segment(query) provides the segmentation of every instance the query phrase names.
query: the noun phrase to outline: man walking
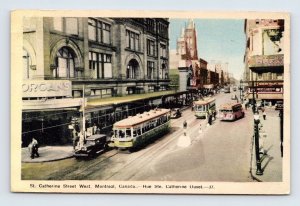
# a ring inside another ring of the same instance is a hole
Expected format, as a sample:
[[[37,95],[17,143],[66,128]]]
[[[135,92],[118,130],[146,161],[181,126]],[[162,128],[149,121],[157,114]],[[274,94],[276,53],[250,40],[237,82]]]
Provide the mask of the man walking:
[[[186,136],[187,123],[185,119],[183,123],[184,135]]]
[[[263,119],[266,120],[266,111],[264,109],[263,114]]]

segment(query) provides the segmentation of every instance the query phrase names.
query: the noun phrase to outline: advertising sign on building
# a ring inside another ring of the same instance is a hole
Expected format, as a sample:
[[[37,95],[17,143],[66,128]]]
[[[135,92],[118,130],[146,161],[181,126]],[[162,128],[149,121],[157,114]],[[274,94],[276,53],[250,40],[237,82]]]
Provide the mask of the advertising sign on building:
[[[249,67],[266,67],[271,66],[269,67],[276,66],[283,66],[284,55],[283,54],[280,54],[276,55],[259,55],[250,57],[249,62]]]
[[[22,85],[22,96],[23,98],[44,97],[71,97],[72,95],[72,86],[71,81],[67,80],[30,80],[28,81],[24,81]]]

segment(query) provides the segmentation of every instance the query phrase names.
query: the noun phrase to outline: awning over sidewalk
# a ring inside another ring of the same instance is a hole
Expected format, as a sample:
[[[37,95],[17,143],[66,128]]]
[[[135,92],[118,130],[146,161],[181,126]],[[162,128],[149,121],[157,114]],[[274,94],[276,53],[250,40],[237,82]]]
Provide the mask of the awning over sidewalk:
[[[102,106],[114,104],[118,104],[130,102],[147,99],[151,98],[160,97],[168,95],[177,94],[173,91],[160,91],[162,92],[157,92],[142,94],[129,95],[120,97],[112,97],[108,98],[98,99],[89,100],[87,103],[87,107],[92,106]]]

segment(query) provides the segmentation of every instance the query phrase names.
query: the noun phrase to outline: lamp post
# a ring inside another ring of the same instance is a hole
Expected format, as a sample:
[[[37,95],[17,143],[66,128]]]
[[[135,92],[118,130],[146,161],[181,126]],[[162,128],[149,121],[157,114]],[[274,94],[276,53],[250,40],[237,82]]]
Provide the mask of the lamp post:
[[[279,113],[280,119],[280,139],[281,145],[280,143],[281,153],[281,157],[283,157],[283,109],[284,108],[280,109]]]
[[[256,109],[256,105],[255,96],[254,92],[255,94],[254,83],[253,76],[253,72],[251,72],[252,86],[252,110],[255,115]]]
[[[243,89],[242,84],[243,82],[241,78],[240,83],[240,89],[239,87],[240,91],[240,98],[242,105],[243,103]]]
[[[256,161],[257,170],[256,171],[256,175],[263,175],[263,171],[261,167],[261,162],[259,150],[259,124],[260,122],[259,115],[260,114],[256,113],[254,115],[254,131],[255,145]]]

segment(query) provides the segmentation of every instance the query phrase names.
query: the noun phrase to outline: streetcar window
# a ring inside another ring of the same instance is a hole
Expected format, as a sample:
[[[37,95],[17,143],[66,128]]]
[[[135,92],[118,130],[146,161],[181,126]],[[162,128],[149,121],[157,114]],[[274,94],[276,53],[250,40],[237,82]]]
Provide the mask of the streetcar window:
[[[133,137],[136,137],[137,135],[137,131],[135,129],[133,132]]]
[[[130,129],[126,129],[126,137],[131,137],[131,130]]]
[[[125,133],[124,132],[120,130],[119,133],[119,138],[124,138],[125,137]]]

